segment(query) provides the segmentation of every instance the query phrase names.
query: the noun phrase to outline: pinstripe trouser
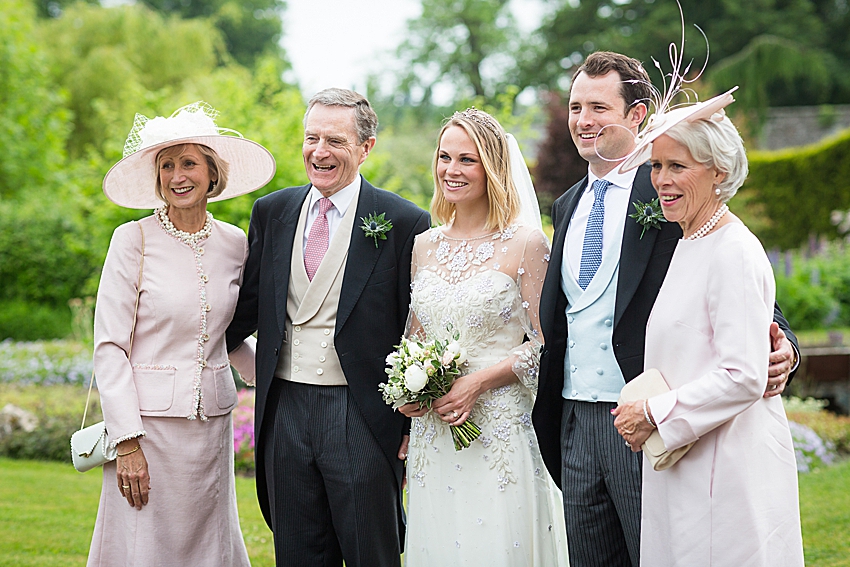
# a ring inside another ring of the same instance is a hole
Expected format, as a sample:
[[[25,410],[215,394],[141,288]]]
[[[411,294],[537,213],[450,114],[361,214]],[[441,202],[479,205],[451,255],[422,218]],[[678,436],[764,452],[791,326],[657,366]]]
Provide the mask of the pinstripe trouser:
[[[265,464],[271,490],[276,562],[277,567],[298,567],[307,566],[340,567],[344,558],[347,567],[399,567],[401,553],[398,536],[398,489],[391,467],[345,386],[319,386],[274,379],[279,395],[270,450]]]
[[[614,417],[609,413],[616,403],[564,400],[561,436],[562,456],[562,484],[570,561],[571,567],[639,567],[641,497],[641,465],[642,453],[632,453],[613,425]]]

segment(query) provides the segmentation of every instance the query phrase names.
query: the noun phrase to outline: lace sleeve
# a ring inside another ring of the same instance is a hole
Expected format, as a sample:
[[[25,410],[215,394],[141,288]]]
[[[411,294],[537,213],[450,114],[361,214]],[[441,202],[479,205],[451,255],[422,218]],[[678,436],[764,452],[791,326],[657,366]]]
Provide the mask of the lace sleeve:
[[[420,263],[421,257],[424,253],[424,243],[430,231],[426,232],[415,237],[411,263],[411,276],[410,280],[411,292],[411,298],[416,286],[416,274]],[[414,311],[412,303],[409,308],[404,337],[409,338],[415,336],[420,336],[424,337],[424,330]]]
[[[520,288],[521,314],[521,322],[528,340],[514,351],[515,358],[512,368],[518,379],[536,396],[538,382],[539,359],[543,338],[540,328],[539,309],[541,292],[547,269],[550,249],[545,235],[537,228],[529,233],[525,243],[518,273],[518,284]]]

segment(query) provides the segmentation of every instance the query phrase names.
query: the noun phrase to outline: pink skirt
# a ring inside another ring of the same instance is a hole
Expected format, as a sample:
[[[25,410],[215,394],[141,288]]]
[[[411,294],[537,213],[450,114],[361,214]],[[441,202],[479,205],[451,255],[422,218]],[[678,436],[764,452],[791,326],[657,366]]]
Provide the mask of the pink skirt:
[[[87,565],[91,567],[142,567],[166,565],[203,565],[207,567],[251,566],[239,525],[235,488],[232,419],[229,415],[212,417],[206,422],[181,418],[143,417],[143,425],[148,435],[140,440],[149,468],[151,487],[148,504],[139,511],[129,505],[118,489],[116,478],[116,462],[110,462],[103,467],[103,487]]]

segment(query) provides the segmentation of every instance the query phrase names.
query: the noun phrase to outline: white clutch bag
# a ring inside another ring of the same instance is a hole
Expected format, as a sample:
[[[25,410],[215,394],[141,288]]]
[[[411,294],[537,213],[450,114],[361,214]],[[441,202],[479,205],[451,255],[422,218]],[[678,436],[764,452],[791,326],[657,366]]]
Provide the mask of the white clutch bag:
[[[115,459],[117,455],[117,448],[109,448],[109,443],[105,423],[102,421],[79,430],[72,434],[70,443],[73,463],[76,470],[80,472],[85,472]]]
[[[649,369],[625,384],[621,392],[618,405],[645,399],[668,392],[670,389],[660,372],[656,369]],[[683,457],[694,444],[694,442],[671,451],[667,450],[657,428],[644,443],[641,448],[654,470],[661,471],[671,467]]]

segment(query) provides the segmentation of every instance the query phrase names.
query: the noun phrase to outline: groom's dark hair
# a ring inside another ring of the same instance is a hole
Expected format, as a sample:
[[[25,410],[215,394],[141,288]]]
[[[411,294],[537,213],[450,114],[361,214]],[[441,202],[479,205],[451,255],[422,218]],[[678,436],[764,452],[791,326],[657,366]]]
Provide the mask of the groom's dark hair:
[[[366,97],[348,89],[329,88],[316,93],[309,101],[304,117],[304,125],[306,126],[307,117],[314,104],[321,104],[325,106],[340,106],[354,109],[355,121],[359,144],[363,143],[368,139],[376,136],[378,121],[377,116]]]
[[[605,51],[598,51],[589,55],[584,62],[573,75],[572,81],[582,72],[592,78],[603,76],[612,71],[616,71],[621,79],[620,93],[626,104],[624,111],[624,115],[628,113],[631,108],[637,104],[643,103],[649,111],[649,104],[651,100],[651,83],[648,75],[641,62],[635,59],[618,53]]]

